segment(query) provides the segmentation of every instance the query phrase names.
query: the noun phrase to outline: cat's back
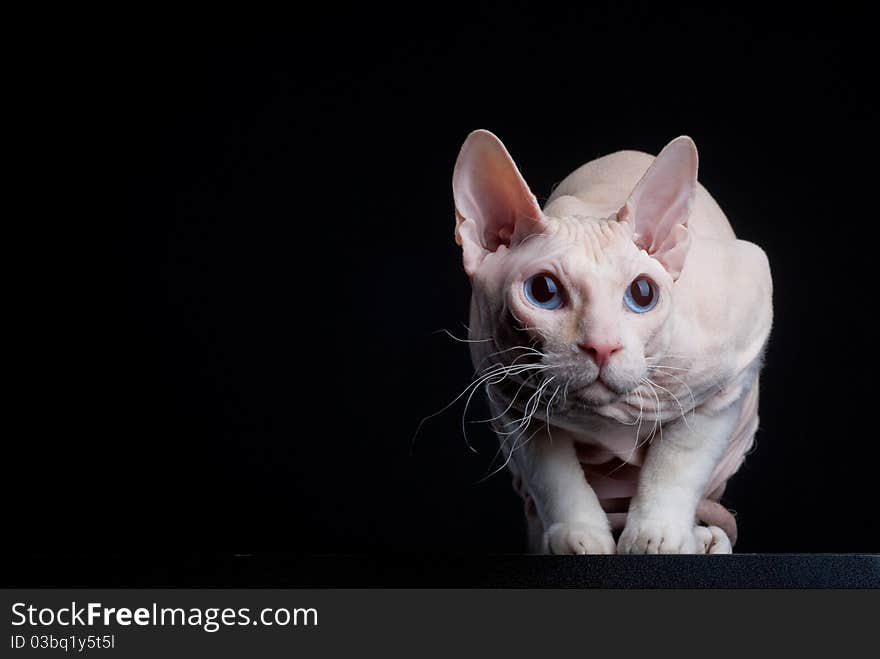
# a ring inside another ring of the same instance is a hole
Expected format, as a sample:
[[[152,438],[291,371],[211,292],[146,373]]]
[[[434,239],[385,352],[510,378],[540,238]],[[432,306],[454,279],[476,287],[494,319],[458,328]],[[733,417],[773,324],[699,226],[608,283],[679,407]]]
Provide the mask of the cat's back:
[[[563,205],[558,201],[563,197],[575,197],[587,207],[590,215],[598,217],[606,217],[616,212],[622,207],[629,195],[655,159],[651,154],[633,150],[623,150],[598,158],[583,165],[567,176],[554,190],[544,207],[545,212],[552,215],[554,209]],[[689,223],[689,229],[707,238],[735,238],[735,234],[722,210],[704,187],[698,184],[694,207]]]

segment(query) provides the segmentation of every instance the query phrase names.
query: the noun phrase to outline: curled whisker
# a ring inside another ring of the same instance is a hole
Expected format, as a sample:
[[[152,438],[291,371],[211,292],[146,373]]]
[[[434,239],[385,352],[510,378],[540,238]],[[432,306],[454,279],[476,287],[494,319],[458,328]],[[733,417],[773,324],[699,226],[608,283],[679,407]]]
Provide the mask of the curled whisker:
[[[675,394],[668,389],[647,378],[644,379],[654,386],[667,393],[679,407],[681,413],[681,417],[685,424],[688,429],[692,432],[694,431],[687,420],[684,408]]]
[[[550,428],[551,406],[562,386],[557,386],[553,394],[548,401],[547,404],[545,416],[545,420],[548,437],[552,444],[552,436]]]
[[[509,436],[514,434],[526,426],[530,421],[540,402],[540,395],[543,389],[547,384],[555,378],[551,377],[550,379],[543,382],[536,390],[526,402],[523,411],[523,417],[513,422],[518,424],[514,431],[504,432],[499,432],[496,434]]]
[[[514,350],[522,350],[526,351],[522,355],[518,355],[512,363],[516,363],[521,358],[530,356],[540,358],[547,358],[548,356],[544,353],[527,346],[515,346],[492,353],[483,358],[476,367],[474,373],[478,372],[484,363],[485,362],[493,357],[510,352]]]
[[[466,395],[474,389],[503,373],[510,373],[510,366],[502,365],[498,365],[485,373],[482,374],[476,378],[469,384],[450,402],[438,411],[423,418],[418,425],[411,441],[411,452],[421,429],[427,421],[441,414],[449,409]],[[535,365],[527,365],[525,366],[516,366],[515,369],[528,368]],[[468,444],[469,449],[475,453],[474,449]],[[466,436],[465,440],[467,444]]]
[[[482,343],[494,341],[493,337],[482,339],[465,339],[457,337],[444,327],[433,332],[433,334],[437,334],[444,333],[450,338],[457,342],[464,343]]]
[[[530,373],[528,377],[524,379],[519,388],[512,398],[506,409],[498,415],[485,419],[474,420],[472,423],[486,423],[498,420],[510,411],[515,403],[517,398],[522,390],[532,378],[551,367],[544,366],[542,367],[537,367]]]
[[[523,417],[518,420],[519,424],[514,430],[507,433],[497,433],[506,437],[501,443],[494,457],[493,462],[504,449],[510,439],[514,440],[503,463],[480,479],[478,483],[483,482],[508,466],[515,451],[524,446],[542,429],[540,425],[523,443],[517,443],[517,440],[529,426],[533,417],[539,407],[542,393],[556,377],[552,377],[542,383],[536,391],[529,399],[524,408]]]
[[[515,374],[536,370],[541,371],[546,370],[547,367],[542,367],[538,365],[523,365],[525,366],[508,367],[504,370],[500,377],[496,374],[493,378],[483,383],[487,387],[493,384],[499,383],[515,372]],[[479,387],[474,387],[471,391],[465,403],[461,421],[461,429],[467,445],[473,452],[477,452],[471,446],[467,436],[467,431],[465,422],[470,403],[474,395]],[[524,381],[521,388],[525,383]]]
[[[691,400],[691,408],[692,418],[695,414],[697,405],[695,397],[691,388],[685,381],[674,374],[660,372],[664,377],[668,377],[673,379],[680,383],[687,391]],[[665,369],[665,367],[650,367],[649,365],[648,370],[650,371],[654,369]]]
[[[654,397],[657,405],[653,423],[651,431],[646,436],[645,442],[651,444],[659,428],[660,436],[662,440],[662,423],[661,406],[659,396],[650,381],[643,378],[639,382],[647,387]],[[645,444],[641,443],[635,448],[638,448]]]

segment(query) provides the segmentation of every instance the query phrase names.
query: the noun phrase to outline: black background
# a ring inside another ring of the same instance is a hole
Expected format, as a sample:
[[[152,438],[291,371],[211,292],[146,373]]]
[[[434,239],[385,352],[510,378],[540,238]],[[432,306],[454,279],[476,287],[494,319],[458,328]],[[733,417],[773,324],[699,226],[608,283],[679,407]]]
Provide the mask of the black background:
[[[462,439],[460,405],[428,421],[411,445],[419,419],[440,409],[470,381],[468,350],[436,330],[464,336],[470,290],[453,237],[451,170],[460,144],[473,128],[489,128],[504,140],[540,201],[571,170],[594,157],[627,147],[655,153],[675,135],[690,134],[701,150],[700,180],[717,199],[740,236],[764,247],[774,270],[776,319],[763,378],[758,449],[730,483],[725,502],[739,513],[740,552],[878,551],[872,307],[876,305],[871,138],[877,111],[866,95],[874,76],[860,16],[818,14],[721,13],[706,9],[572,6],[552,10],[511,4],[455,11],[445,5],[408,10],[336,10],[275,20],[271,30],[133,23],[82,41],[93,52],[98,91],[67,100],[89,115],[92,135],[115,154],[108,162],[126,198],[106,231],[89,225],[69,249],[86,255],[92,234],[110,237],[112,265],[102,269],[84,255],[58,282],[94,270],[87,303],[64,306],[54,317],[49,361],[36,386],[45,406],[17,447],[10,486],[27,497],[8,519],[32,548],[185,548],[314,552],[516,552],[524,549],[522,510],[504,472],[478,485],[494,453],[494,438],[480,425],[468,426],[475,455]]]

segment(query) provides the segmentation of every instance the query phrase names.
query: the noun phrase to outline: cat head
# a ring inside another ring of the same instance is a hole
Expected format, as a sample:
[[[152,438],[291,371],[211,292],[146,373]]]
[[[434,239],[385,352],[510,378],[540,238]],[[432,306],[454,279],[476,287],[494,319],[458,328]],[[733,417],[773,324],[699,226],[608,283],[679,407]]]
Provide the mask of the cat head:
[[[554,214],[543,212],[501,141],[488,131],[476,131],[467,138],[460,152],[453,175],[457,242],[462,247],[464,268],[471,280],[482,333],[493,336],[496,351],[519,345],[535,348],[545,369],[567,383],[569,392],[587,406],[606,405],[636,389],[646,376],[648,363],[662,353],[670,337],[674,286],[684,266],[690,241],[687,226],[697,186],[697,151],[689,137],[679,137],[664,148],[615,214],[605,217],[591,217],[577,199],[549,206]],[[505,353],[515,359],[516,349]]]

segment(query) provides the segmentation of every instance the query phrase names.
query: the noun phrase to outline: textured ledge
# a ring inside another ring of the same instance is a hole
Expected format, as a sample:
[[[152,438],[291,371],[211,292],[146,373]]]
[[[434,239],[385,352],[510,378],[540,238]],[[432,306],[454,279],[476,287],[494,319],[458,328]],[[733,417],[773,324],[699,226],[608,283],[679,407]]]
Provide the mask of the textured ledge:
[[[880,588],[880,554],[739,554],[724,556],[541,556],[325,555],[311,556],[277,553],[239,555],[214,553],[44,554],[4,555],[2,587],[157,587],[418,588],[507,587],[612,588]]]

